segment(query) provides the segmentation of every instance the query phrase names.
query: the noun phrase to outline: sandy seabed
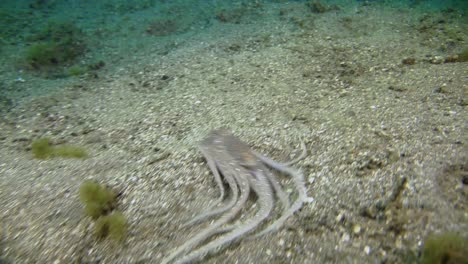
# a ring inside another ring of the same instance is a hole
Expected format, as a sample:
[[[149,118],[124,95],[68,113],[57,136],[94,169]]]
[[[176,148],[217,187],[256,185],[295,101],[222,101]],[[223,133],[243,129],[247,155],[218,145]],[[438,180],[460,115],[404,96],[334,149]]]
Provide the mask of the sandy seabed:
[[[308,194],[315,200],[288,220],[285,227],[278,232],[258,239],[241,240],[205,258],[204,263],[401,263],[417,255],[427,234],[450,231],[468,236],[466,130],[467,62],[445,62],[458,51],[437,52],[445,37],[439,30],[421,29],[422,24],[437,27],[438,14],[414,14],[395,7],[362,6],[337,12],[314,14],[304,9],[303,3],[264,5],[261,16],[247,15],[235,23],[219,23],[205,29],[177,37],[169,47],[146,45],[132,55],[132,49],[117,65],[109,62],[98,78],[83,77],[49,82],[61,88],[39,96],[24,97],[13,107],[2,114],[0,126],[0,211],[2,263],[156,263],[205,225],[182,229],[182,224],[201,211],[218,197],[216,184],[196,145],[212,130],[221,127],[227,128],[257,151],[280,161],[290,160],[304,140],[307,146],[308,156],[296,165],[306,176]],[[128,219],[129,233],[121,245],[108,240],[98,241],[93,234],[93,222],[85,216],[78,195],[79,186],[85,179],[93,179],[119,192],[119,208]],[[47,160],[34,159],[30,150],[31,142],[39,137],[50,137],[55,144],[65,143],[82,146],[88,150],[90,158],[82,160],[56,158]],[[37,76],[15,84],[16,89],[35,90]],[[447,19],[446,27],[465,26],[461,32],[467,33],[466,26]],[[4,74],[4,83],[14,83],[10,75]],[[283,176],[282,184],[289,186],[291,181]],[[457,47],[467,46],[461,39]]]

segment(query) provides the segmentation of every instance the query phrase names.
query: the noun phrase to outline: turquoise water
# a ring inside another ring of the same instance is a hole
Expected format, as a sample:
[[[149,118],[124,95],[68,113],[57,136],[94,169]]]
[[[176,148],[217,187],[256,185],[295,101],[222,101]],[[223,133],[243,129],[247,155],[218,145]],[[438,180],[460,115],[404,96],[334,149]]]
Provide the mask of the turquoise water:
[[[453,22],[454,18],[466,23],[467,19],[468,1],[461,0],[441,1],[430,1],[416,0],[406,1],[352,0],[318,1],[287,1],[283,0],[269,1],[226,1],[214,0],[210,1],[118,0],[109,0],[97,1],[81,0],[58,1],[50,0],[8,1],[0,2],[0,54],[2,59],[0,91],[5,108],[19,98],[30,95],[47,93],[62,86],[70,79],[85,76],[100,76],[114,72],[123,66],[135,63],[135,58],[149,53],[166,54],[178,49],[180,44],[189,45],[195,35],[204,34],[206,39],[222,37],[221,31],[227,33],[238,30],[248,30],[257,24],[262,24],[267,31],[268,20],[275,16],[286,16],[285,24],[291,24],[291,31],[302,29],[297,21],[329,14],[358,14],[366,9],[383,10],[391,8],[407,12],[409,17],[426,13],[430,15],[441,14],[437,17],[450,17],[450,21],[442,21],[438,24]],[[24,89],[16,87],[24,81],[37,83],[37,89]],[[301,14],[294,13],[288,14],[289,10],[302,5],[305,12]],[[457,31],[462,29],[449,29],[452,38],[457,38]],[[437,22],[432,25],[437,31]],[[459,51],[463,47],[455,46]],[[403,21],[395,21],[396,25]]]

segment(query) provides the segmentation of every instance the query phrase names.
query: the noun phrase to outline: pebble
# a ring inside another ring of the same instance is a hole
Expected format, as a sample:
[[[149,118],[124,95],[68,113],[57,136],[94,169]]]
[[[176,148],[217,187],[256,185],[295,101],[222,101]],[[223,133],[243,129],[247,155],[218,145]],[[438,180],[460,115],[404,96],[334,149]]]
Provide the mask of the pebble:
[[[371,253],[371,250],[369,246],[365,246],[364,249],[365,254],[368,255]]]
[[[345,218],[344,213],[342,212],[340,213],[339,213],[335,219],[335,221],[339,223],[343,221]]]
[[[308,180],[309,184],[313,184],[315,181],[315,177],[310,177]]]
[[[285,243],[284,239],[280,239],[278,242],[279,247],[280,246],[284,246]]]
[[[344,233],[341,238],[341,241],[345,243],[349,242],[350,240],[350,235],[348,233]]]
[[[357,235],[358,234],[361,232],[361,226],[359,225],[354,225],[353,229],[353,233]]]

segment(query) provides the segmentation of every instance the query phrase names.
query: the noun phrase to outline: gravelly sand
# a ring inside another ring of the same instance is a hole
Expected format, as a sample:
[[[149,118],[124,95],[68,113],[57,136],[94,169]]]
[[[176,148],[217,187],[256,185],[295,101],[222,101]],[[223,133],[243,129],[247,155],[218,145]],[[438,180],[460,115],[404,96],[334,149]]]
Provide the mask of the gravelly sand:
[[[204,225],[183,231],[181,225],[208,205],[218,196],[214,180],[196,146],[213,128],[226,127],[256,150],[277,160],[290,160],[303,139],[310,154],[296,166],[306,174],[308,192],[315,200],[290,219],[280,232],[255,240],[243,240],[206,259],[203,263],[344,263],[400,263],[409,255],[418,253],[425,237],[432,232],[454,231],[468,236],[466,129],[467,68],[466,63],[442,63],[434,47],[443,37],[436,35],[429,36],[417,30],[418,18],[396,9],[377,10],[370,7],[353,12],[304,16],[302,7],[298,5],[267,6],[262,22],[218,25],[190,36],[166,54],[137,52],[128,64],[113,65],[97,79],[84,78],[56,84],[64,88],[36,98],[26,97],[2,117],[0,125],[0,197],[1,249],[3,260],[18,263],[155,263]],[[129,234],[123,245],[94,239],[91,220],[84,216],[77,189],[85,179],[94,179],[120,192],[119,207],[129,220]],[[42,161],[33,159],[30,149],[31,140],[46,136],[52,138],[56,144],[65,143],[84,146],[92,156],[85,160],[55,159]],[[20,83],[25,90],[34,88],[34,81]],[[401,62],[407,58],[415,58],[415,65],[406,65]],[[285,177],[283,184],[291,184]]]

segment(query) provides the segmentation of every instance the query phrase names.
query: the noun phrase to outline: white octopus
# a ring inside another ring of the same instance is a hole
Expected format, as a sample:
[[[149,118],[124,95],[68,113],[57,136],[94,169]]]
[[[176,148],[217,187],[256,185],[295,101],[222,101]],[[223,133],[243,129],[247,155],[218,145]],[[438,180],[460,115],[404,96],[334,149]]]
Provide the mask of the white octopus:
[[[209,224],[209,226],[189,239],[164,259],[161,263],[191,263],[199,260],[208,254],[228,245],[248,233],[252,232],[269,217],[275,205],[275,194],[282,206],[281,216],[253,237],[257,237],[278,230],[288,218],[301,208],[305,202],[311,202],[313,198],[307,197],[304,178],[301,172],[293,169],[288,166],[304,158],[306,154],[306,146],[302,143],[303,153],[293,161],[281,164],[251,150],[247,144],[243,142],[226,130],[221,129],[212,131],[208,137],[200,143],[200,149],[203,154],[219,188],[221,194],[212,208],[192,219],[184,226],[189,226],[215,216],[220,215],[218,219]],[[291,176],[298,194],[296,200],[291,204],[288,196],[274,174],[267,167]],[[256,195],[257,211],[253,217],[239,223],[232,223],[244,207],[252,190]],[[228,186],[230,195],[226,198],[225,182]]]

